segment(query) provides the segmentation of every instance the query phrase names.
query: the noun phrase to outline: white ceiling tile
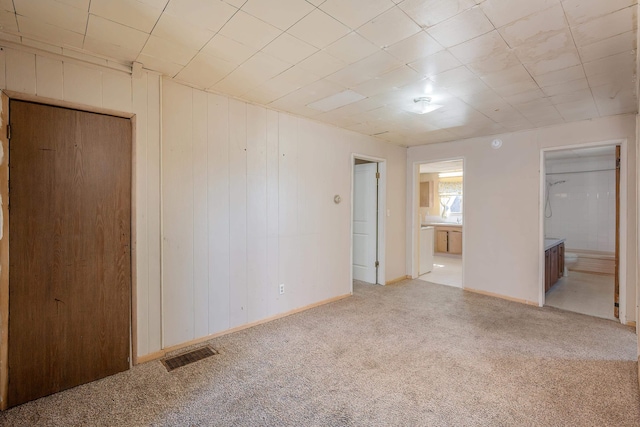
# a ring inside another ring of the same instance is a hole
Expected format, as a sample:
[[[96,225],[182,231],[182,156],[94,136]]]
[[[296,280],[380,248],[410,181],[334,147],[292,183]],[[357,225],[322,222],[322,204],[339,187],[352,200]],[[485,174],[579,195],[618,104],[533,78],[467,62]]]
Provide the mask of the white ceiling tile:
[[[581,64],[581,62],[578,53],[574,51],[568,51],[570,52],[560,53],[556,56],[551,57],[547,59],[540,60],[530,63],[526,63],[525,65],[532,75],[536,76],[549,73],[555,71],[566,69]]]
[[[565,121],[576,121],[585,120],[597,117],[599,117],[599,112],[592,97],[589,101],[581,100],[558,104],[555,107]]]
[[[500,96],[505,98],[527,92],[530,92],[539,89],[537,84],[532,78],[528,78],[530,79],[524,81],[505,85],[501,85],[500,87],[494,88],[494,91]]]
[[[240,8],[248,1],[246,0],[224,0],[224,2],[235,7],[239,9]]]
[[[203,52],[209,55],[237,65],[241,64],[256,53],[257,49],[245,45],[220,34],[216,34],[202,49]]]
[[[0,0],[0,9],[5,11],[9,11],[15,13],[15,9],[14,5],[13,0]],[[86,8],[83,10],[88,11],[88,6],[89,0],[83,0],[86,4]]]
[[[165,40],[151,34],[141,53],[173,63],[185,66],[196,55],[197,51],[196,49],[190,49],[184,46],[169,40]]]
[[[637,6],[626,8],[618,11],[590,21],[580,25],[572,29],[576,44],[579,47],[594,43],[616,35],[635,30],[637,29]]]
[[[266,105],[276,100],[284,95],[289,92],[281,93],[263,86],[259,86],[250,90],[242,95],[242,99],[258,104],[262,105]]]
[[[254,87],[276,76],[292,66],[287,63],[262,52],[258,52],[235,70],[234,73],[241,75],[247,80],[249,87]]]
[[[346,63],[350,64],[371,55],[379,50],[379,48],[367,40],[356,32],[351,32],[327,47],[324,51]]]
[[[200,28],[205,28],[213,31],[217,31],[237,12],[237,8],[230,5],[226,2],[218,0],[210,0],[206,1],[198,0],[172,0],[167,5],[165,9],[165,13],[169,13],[191,23]]]
[[[472,0],[406,0],[399,3],[399,7],[416,22],[421,26],[426,28],[433,26],[475,6],[476,3]]]
[[[383,51],[379,52],[346,67],[327,77],[328,80],[348,88],[353,87],[368,80],[381,75],[389,71],[402,65],[399,61],[390,55]]]
[[[385,49],[387,52],[406,63],[410,63],[438,52],[442,51],[444,48],[425,32],[422,31],[414,35],[392,45]]]
[[[167,13],[163,13],[152,32],[153,35],[166,40],[171,40],[177,43],[193,49],[199,50],[212,39],[215,33],[203,27],[199,27],[181,18]]]
[[[79,48],[82,48],[84,36],[81,34],[54,26],[38,20],[22,16],[17,16],[18,25],[20,29],[20,33],[29,36],[33,36],[38,39],[45,40],[49,42],[63,47],[68,46]]]
[[[91,0],[90,13],[145,32],[150,33],[163,11],[161,8],[154,7],[136,0]]]
[[[594,87],[592,90],[596,104],[601,115],[612,115],[636,112],[638,107],[638,101],[635,95],[635,89],[634,85],[621,87],[614,85],[603,85],[605,86]]]
[[[524,104],[529,105],[534,101],[539,101],[547,98],[546,97],[543,91],[536,87],[533,90],[527,91],[504,97],[504,100],[510,104],[517,107]]]
[[[474,77],[474,78],[459,82],[455,85],[447,89],[449,93],[450,93],[454,96],[462,98],[466,96],[470,96],[477,93],[489,90],[490,89],[488,85],[478,77]]]
[[[157,8],[165,9],[169,1],[170,0],[136,0],[142,3],[144,3]],[[60,1],[69,1],[67,0],[57,0]],[[76,1],[74,0],[68,0],[71,1]]]
[[[559,4],[561,0],[486,0],[479,5],[486,15],[493,23],[498,28],[546,9]]]
[[[320,49],[324,48],[350,32],[349,28],[345,26],[336,20],[320,10],[316,9],[288,30],[288,33]]]
[[[630,31],[579,48],[580,55],[583,62],[588,62],[625,52],[626,52],[633,56],[637,47],[637,39],[635,31]]]
[[[577,91],[581,91],[589,88],[586,78],[579,79],[564,83],[550,86],[547,86],[542,88],[546,95],[550,97],[566,94],[570,94]]]
[[[403,66],[367,81],[355,87],[353,90],[367,96],[372,96],[395,89],[421,80],[422,78],[416,71],[407,66]]]
[[[308,85],[291,94],[291,97],[301,102],[305,105],[313,102],[344,91],[345,88],[334,83],[324,80],[320,80],[310,85]]]
[[[90,0],[55,0],[57,1],[73,7],[75,7],[82,10],[86,12],[88,12],[90,4]],[[2,0],[2,2],[10,3],[13,0]],[[165,0],[165,4],[167,0]]]
[[[144,68],[147,69],[157,71],[171,77],[175,76],[183,67],[182,65],[176,64],[163,59],[157,58],[142,53],[137,57],[136,61],[142,63]]]
[[[17,14],[21,16],[30,18],[64,29],[78,33],[84,34],[86,28],[88,16],[88,12],[53,0],[14,0],[15,9]]]
[[[568,27],[561,4],[558,4],[547,9],[529,16],[499,29],[500,33],[508,44],[512,47],[516,47],[526,43],[534,43],[549,37],[549,34],[553,34]]]
[[[461,82],[472,79],[477,79],[476,75],[472,72],[465,66],[461,66],[456,68],[446,71],[430,77],[429,79],[441,87],[446,88],[454,87]]]
[[[319,50],[318,49],[303,41],[292,36],[287,33],[283,33],[263,49],[263,52],[282,60],[291,64],[295,64],[310,56]]]
[[[305,0],[271,0],[267,1],[261,0],[249,0],[242,6],[242,10],[282,30],[286,30],[302,18],[312,11],[315,8]]]
[[[421,31],[420,27],[404,13],[398,8],[395,7],[368,22],[358,29],[358,33],[366,38],[376,45],[382,48],[387,47],[407,38]]]
[[[566,27],[558,31],[545,34],[545,38],[537,39],[537,40],[522,44],[515,48],[515,52],[523,63],[528,63],[536,61],[549,59],[567,53],[578,54],[569,28]]]
[[[609,83],[613,83],[625,80],[625,76],[627,76],[626,82],[631,83],[633,79],[629,77],[635,72],[636,66],[636,57],[627,53],[622,53],[584,64],[584,70],[591,87],[600,86]]]
[[[342,23],[353,29],[355,29],[366,23],[394,6],[393,2],[389,0],[328,0],[319,7],[324,11]]]
[[[309,3],[317,7],[324,3],[327,0],[305,0]]]
[[[593,102],[593,96],[590,88],[585,88],[585,89],[549,96],[550,101],[555,105],[560,104],[575,103],[584,102],[586,103]],[[545,94],[547,93],[545,90]]]
[[[271,95],[278,95],[269,101],[270,102],[278,98],[319,80],[319,76],[313,74],[297,66],[288,69],[259,86],[258,90],[262,90],[266,95],[267,91]]]
[[[497,53],[492,57],[490,57],[467,64],[468,67],[475,73],[481,77],[491,74],[509,69],[520,64],[520,61],[515,53],[509,51]]]
[[[580,65],[548,73],[535,76],[534,78],[541,88],[542,87],[553,86],[566,83],[585,78],[584,68]]]
[[[0,28],[4,32],[10,31],[11,32],[18,32],[17,19],[15,13],[8,11],[0,10]]]
[[[209,89],[215,91],[236,97],[240,97],[249,90],[257,86],[260,83],[249,81],[245,76],[240,73],[232,72]]]
[[[87,30],[86,36],[103,42],[126,48],[126,50],[140,52],[149,36],[148,34],[143,32],[94,15],[90,15]]]
[[[448,70],[458,67],[462,65],[450,52],[445,50],[429,56],[425,58],[408,64],[414,69],[425,76],[431,76],[436,75]]]
[[[224,26],[220,31],[219,34],[223,35],[255,49],[261,49],[282,33],[282,31],[273,26],[262,21],[242,11],[238,11]]]
[[[571,26],[575,26],[603,16],[608,14],[637,4],[637,0],[608,0],[604,1],[600,0],[563,0],[563,6],[568,19]]]
[[[509,47],[498,32],[495,30],[450,48],[449,51],[458,59],[463,63],[466,64],[491,58],[497,54],[503,53],[509,51]]]
[[[345,67],[347,64],[322,51],[319,51],[299,63],[298,66],[321,77],[324,77],[337,71]]]
[[[460,97],[464,102],[477,109],[483,111],[490,109],[498,109],[503,107],[506,103],[506,101],[492,90],[488,89],[490,90],[475,92],[477,93],[471,93]]]
[[[209,88],[226,76],[235,68],[235,65],[224,61],[218,58],[214,58],[204,53],[198,53],[175,77],[176,80],[188,82],[204,89]]]
[[[437,42],[446,47],[451,47],[486,33],[493,30],[493,26],[483,13],[481,9],[476,7],[467,10],[459,14],[448,20],[429,28],[427,31]]]
[[[133,49],[126,45],[118,45],[94,38],[88,35],[84,40],[83,49],[103,56],[109,58],[113,58],[120,61],[131,62],[137,58],[140,52],[141,47],[137,45],[138,49]]]

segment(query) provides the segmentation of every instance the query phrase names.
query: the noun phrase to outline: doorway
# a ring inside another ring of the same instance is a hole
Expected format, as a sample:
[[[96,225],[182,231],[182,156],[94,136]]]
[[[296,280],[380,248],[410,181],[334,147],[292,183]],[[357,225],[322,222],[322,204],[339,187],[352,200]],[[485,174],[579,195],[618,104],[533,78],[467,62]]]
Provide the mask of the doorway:
[[[549,151],[544,153],[544,202],[545,274],[544,305],[613,320],[619,319],[620,261],[620,169],[621,145],[616,145],[601,146]]]
[[[378,159],[366,156],[352,155],[352,225],[351,229],[352,251],[352,281],[359,281],[370,284],[385,285],[384,252],[385,197],[384,197],[386,185],[385,175],[386,163],[383,159]]]
[[[463,267],[463,205],[464,163],[461,159],[419,164],[416,179],[418,191],[416,195],[418,200],[416,214],[419,225],[416,238],[418,245],[418,279],[433,283],[457,287],[463,287],[462,275]]]
[[[10,135],[9,237],[8,372],[6,407],[10,407],[129,369],[131,348],[131,304],[132,298],[131,243],[132,129],[130,119],[11,99],[9,103]]]

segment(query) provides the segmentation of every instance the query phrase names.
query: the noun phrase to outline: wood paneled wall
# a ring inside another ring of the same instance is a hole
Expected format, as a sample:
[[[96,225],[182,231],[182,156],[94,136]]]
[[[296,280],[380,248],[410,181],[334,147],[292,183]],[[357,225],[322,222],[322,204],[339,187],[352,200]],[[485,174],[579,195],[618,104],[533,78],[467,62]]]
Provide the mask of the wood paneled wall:
[[[387,196],[387,281],[405,275],[405,251],[406,149],[348,131],[161,80],[157,74],[144,72],[134,78],[123,67],[73,51],[74,58],[63,56],[65,50],[47,51],[13,45],[0,49],[0,89],[91,108],[106,109],[135,114],[134,157],[134,257],[136,352],[138,356],[152,355],[162,349],[162,327],[166,347],[271,317],[350,292],[350,225],[351,155],[357,153],[388,159]],[[285,295],[278,295],[278,283],[285,283]],[[333,195],[342,195],[342,204],[334,205]]]
[[[76,54],[80,60],[61,56],[54,52],[2,47],[0,51],[0,88],[30,96],[42,97],[44,101],[61,101],[80,108],[110,110],[135,114],[133,199],[134,209],[134,260],[136,316],[135,322],[137,341],[134,346],[139,356],[161,350],[160,248],[160,77],[156,74],[144,72],[135,79],[127,72],[105,67],[107,61]],[[115,67],[125,70],[124,66]]]
[[[404,253],[394,239],[404,234],[403,190],[405,167],[405,149],[287,114],[183,86],[170,80],[163,80],[162,202],[163,210],[163,318],[164,346],[168,347],[264,319],[350,292],[350,229],[351,153],[356,152],[379,156],[389,160],[390,209],[397,215],[388,220],[388,233],[393,233],[387,275],[403,276]],[[343,203],[337,205],[332,201],[335,194],[342,195]],[[277,290],[280,282],[286,286],[282,296]]]

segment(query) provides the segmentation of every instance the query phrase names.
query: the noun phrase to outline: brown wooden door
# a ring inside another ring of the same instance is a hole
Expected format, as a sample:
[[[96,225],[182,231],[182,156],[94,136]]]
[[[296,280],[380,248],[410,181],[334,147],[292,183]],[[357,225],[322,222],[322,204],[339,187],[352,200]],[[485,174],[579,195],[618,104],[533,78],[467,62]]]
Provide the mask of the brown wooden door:
[[[130,339],[131,268],[131,124],[129,119],[11,100],[10,105],[11,131],[9,169],[10,173],[9,302],[9,382],[8,405],[12,406],[129,369]]]

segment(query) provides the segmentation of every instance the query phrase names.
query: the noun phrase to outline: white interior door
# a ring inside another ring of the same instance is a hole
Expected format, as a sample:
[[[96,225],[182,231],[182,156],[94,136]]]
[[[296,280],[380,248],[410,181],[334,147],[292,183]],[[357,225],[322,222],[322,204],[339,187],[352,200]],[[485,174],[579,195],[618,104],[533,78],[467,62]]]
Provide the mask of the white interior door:
[[[377,163],[355,164],[353,216],[353,279],[371,283],[376,283],[377,239]]]

